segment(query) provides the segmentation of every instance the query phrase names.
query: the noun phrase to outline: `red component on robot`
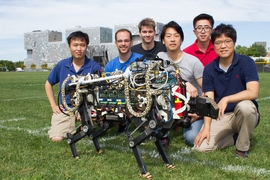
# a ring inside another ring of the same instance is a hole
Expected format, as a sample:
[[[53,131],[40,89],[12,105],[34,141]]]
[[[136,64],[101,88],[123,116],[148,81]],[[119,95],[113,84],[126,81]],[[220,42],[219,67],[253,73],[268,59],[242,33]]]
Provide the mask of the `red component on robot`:
[[[180,98],[176,97],[175,98],[174,104],[175,108],[176,111],[181,108],[182,108],[182,100],[181,102]],[[179,117],[183,117],[183,113],[179,113],[177,114]]]
[[[183,102],[178,96],[174,96],[174,101],[175,111],[176,111],[181,108],[183,107]],[[176,89],[176,92],[181,94],[185,96],[184,92],[183,94],[184,90],[184,87],[180,86]],[[178,113],[179,118],[180,117],[183,117],[185,114],[184,115],[185,111],[184,111],[180,113]]]

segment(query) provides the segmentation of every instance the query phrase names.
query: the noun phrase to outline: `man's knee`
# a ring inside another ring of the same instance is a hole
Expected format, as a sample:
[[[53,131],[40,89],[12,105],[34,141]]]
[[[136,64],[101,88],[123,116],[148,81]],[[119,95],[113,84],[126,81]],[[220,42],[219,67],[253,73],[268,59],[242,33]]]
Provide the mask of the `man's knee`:
[[[64,140],[66,138],[59,136],[53,136],[55,137],[51,137],[51,140],[54,142],[58,142]]]
[[[193,146],[192,149],[193,150],[197,152],[205,152],[205,149],[201,148],[197,146]]]
[[[196,137],[196,135],[191,133],[185,133],[184,136],[186,142],[189,146],[193,146],[194,145],[194,141]]]
[[[199,133],[201,129],[203,124],[203,120],[201,119],[199,120],[198,120],[192,123],[190,128],[184,129],[184,137],[186,142],[189,146],[193,146],[194,145],[194,141],[198,133]]]
[[[244,119],[243,124],[243,125],[246,124],[248,126],[253,127],[255,128],[258,123],[258,116],[257,109],[253,102],[248,100],[244,101],[240,101],[242,102],[238,103],[235,113],[238,116],[243,118],[238,118],[240,119]]]
[[[238,108],[240,112],[242,112],[243,115],[245,115],[249,116],[251,114],[256,114],[256,107],[253,102],[249,100],[244,100],[246,101],[242,101],[237,104],[237,108]]]
[[[216,147],[209,144],[203,143],[199,146],[195,146],[192,148],[194,151],[201,152],[205,152],[206,153],[214,151],[216,148]]]
[[[214,149],[205,148],[195,147],[195,146],[192,148],[194,151],[207,153],[209,152],[212,152],[213,150]]]

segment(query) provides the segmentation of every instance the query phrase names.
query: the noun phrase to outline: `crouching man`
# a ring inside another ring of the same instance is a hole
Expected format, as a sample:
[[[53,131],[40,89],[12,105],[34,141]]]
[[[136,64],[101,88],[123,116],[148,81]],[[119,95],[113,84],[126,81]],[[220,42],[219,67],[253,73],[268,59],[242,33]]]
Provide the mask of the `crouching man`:
[[[66,135],[69,131],[70,133],[75,132],[75,116],[68,116],[63,113],[65,110],[62,105],[57,106],[54,96],[53,86],[59,82],[61,88],[63,81],[70,75],[85,75],[89,73],[93,74],[101,71],[101,66],[97,63],[86,56],[86,52],[89,42],[89,38],[87,34],[80,31],[77,31],[72,33],[67,37],[67,41],[69,46],[70,52],[72,56],[70,58],[64,59],[58,62],[58,64],[54,67],[49,75],[47,80],[45,84],[45,90],[53,113],[51,121],[51,127],[48,133],[52,141],[60,141],[66,138]],[[71,105],[69,98],[66,98],[66,102],[70,107]],[[62,103],[62,99],[60,96],[60,104]]]
[[[215,60],[205,67],[203,75],[203,91],[205,95],[215,100],[220,110],[218,119],[214,120],[208,117],[204,117],[204,124],[201,130],[196,137],[194,143],[194,150],[201,152],[208,152],[224,148],[235,145],[236,147],[236,157],[248,157],[250,146],[250,141],[253,132],[259,121],[258,105],[255,99],[258,97],[259,85],[259,80],[257,70],[254,61],[249,57],[235,53],[234,50],[237,37],[236,30],[230,25],[221,24],[216,27],[211,35],[211,40],[214,45],[215,50],[218,56]]]

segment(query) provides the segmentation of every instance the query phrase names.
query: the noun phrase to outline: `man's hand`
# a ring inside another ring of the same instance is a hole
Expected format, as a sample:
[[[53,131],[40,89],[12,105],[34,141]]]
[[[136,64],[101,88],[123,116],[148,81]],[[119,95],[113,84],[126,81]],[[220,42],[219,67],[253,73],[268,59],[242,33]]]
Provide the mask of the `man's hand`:
[[[198,133],[198,134],[195,139],[194,142],[194,146],[195,146],[199,147],[203,141],[205,139],[206,139],[206,143],[209,144],[210,138],[210,131],[204,128]]]
[[[56,106],[52,107],[52,109],[53,113],[58,114],[62,113],[59,108],[61,108],[62,111],[64,111],[64,109],[62,105],[58,106]]]
[[[194,113],[188,113],[189,118],[190,116],[191,123],[192,123],[200,118],[201,117]]]
[[[196,88],[197,87],[194,87],[191,83],[187,82],[186,83],[186,91],[191,95],[189,96],[194,97],[198,96],[198,92]]]
[[[219,113],[218,120],[222,119],[224,115],[224,112],[228,104],[228,98],[224,97],[219,101],[218,105],[219,109]]]

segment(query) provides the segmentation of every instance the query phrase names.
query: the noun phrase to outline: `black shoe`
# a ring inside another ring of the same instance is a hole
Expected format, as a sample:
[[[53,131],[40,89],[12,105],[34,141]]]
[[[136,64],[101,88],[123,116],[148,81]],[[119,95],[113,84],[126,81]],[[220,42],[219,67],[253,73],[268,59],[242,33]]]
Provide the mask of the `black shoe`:
[[[161,138],[162,145],[164,148],[168,148],[170,144],[170,140],[169,137],[165,137]]]
[[[122,133],[127,131],[130,125],[129,121],[128,123],[127,121],[126,124],[122,125],[123,124],[119,124],[118,131],[118,133]]]

